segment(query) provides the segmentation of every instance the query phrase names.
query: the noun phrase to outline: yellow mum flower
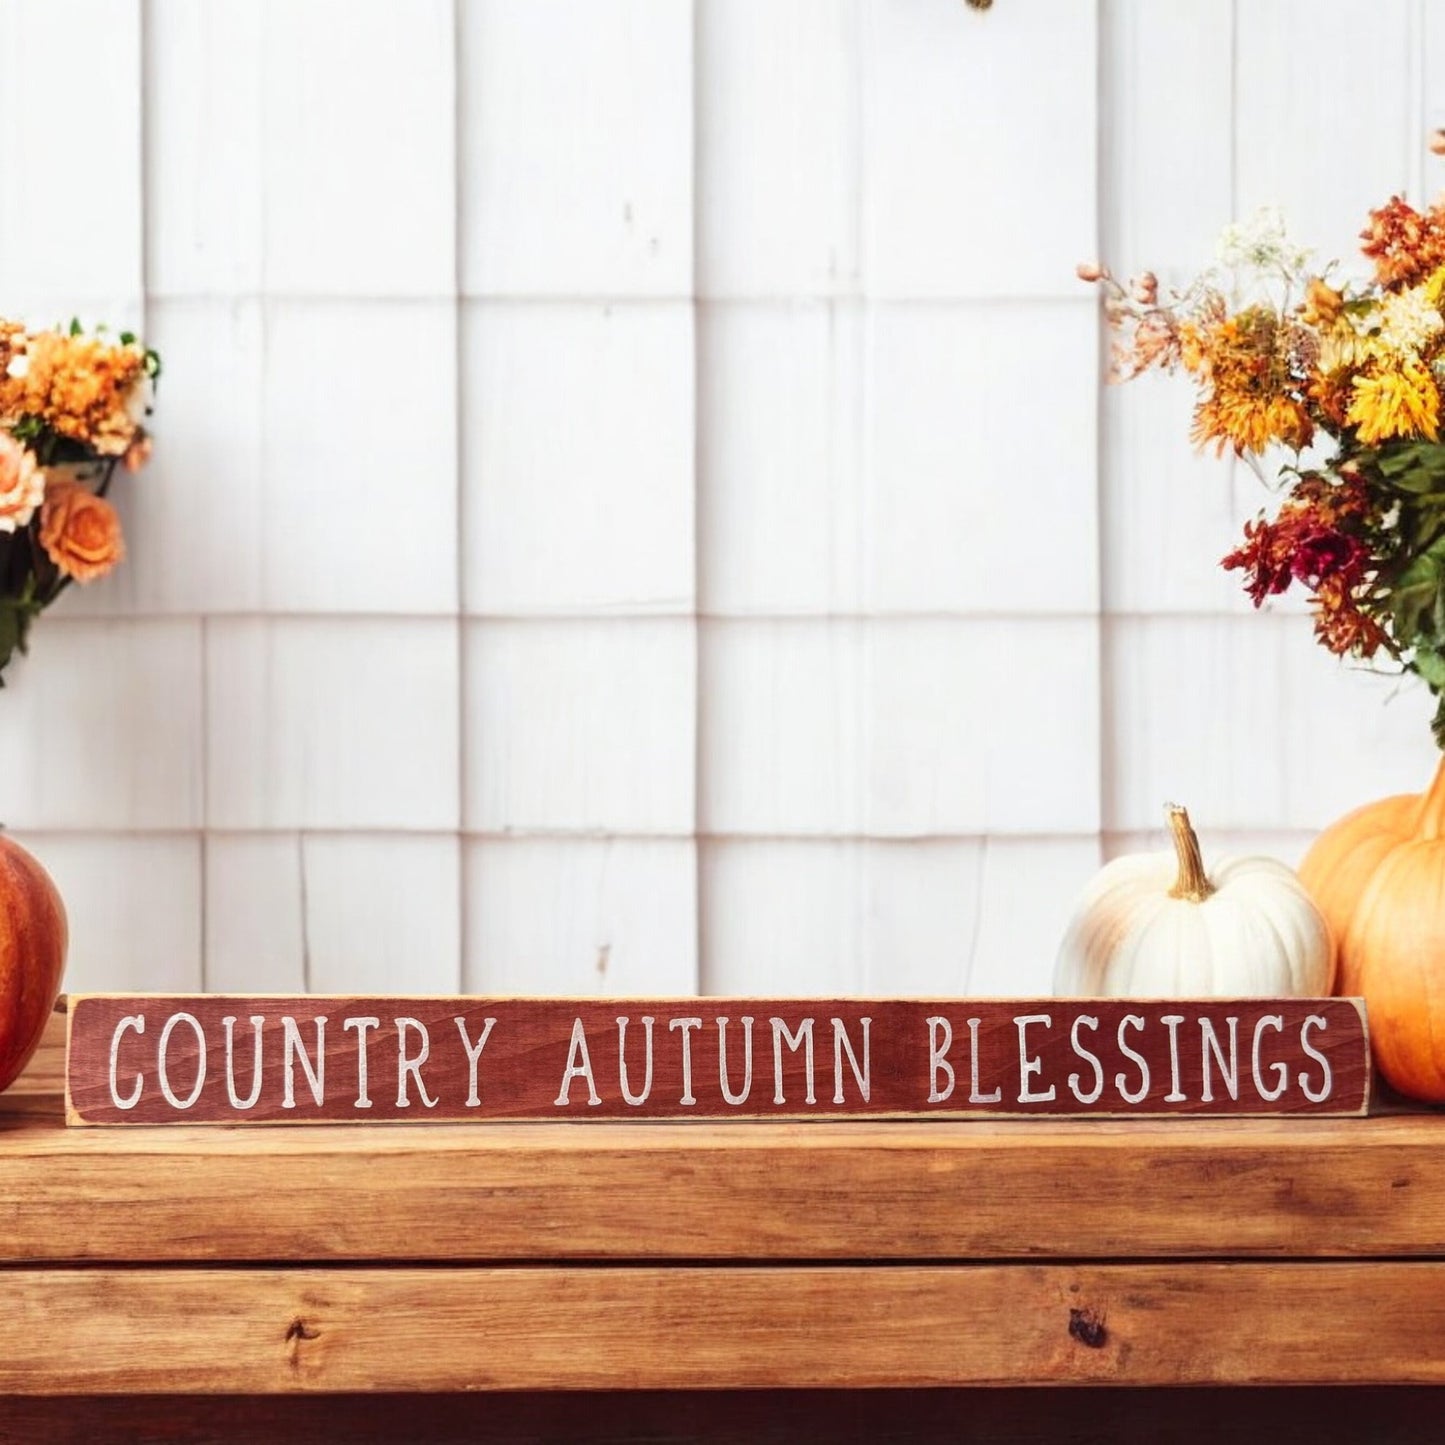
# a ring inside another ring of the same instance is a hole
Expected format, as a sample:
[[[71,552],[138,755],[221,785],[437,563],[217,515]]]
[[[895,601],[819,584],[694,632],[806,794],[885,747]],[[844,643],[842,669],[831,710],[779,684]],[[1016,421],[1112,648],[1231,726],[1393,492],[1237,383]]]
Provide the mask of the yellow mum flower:
[[[1424,284],[1423,289],[1429,303],[1438,310],[1445,306],[1445,264],[1436,269]]]
[[[1440,396],[1431,375],[1423,364],[1412,360],[1401,367],[1355,378],[1351,403],[1346,418],[1347,424],[1357,427],[1359,442],[1369,446],[1394,437],[1422,436],[1434,441],[1438,435]]]
[[[1342,317],[1329,328],[1320,333],[1318,367],[1321,372],[1327,374],[1343,370],[1353,370],[1364,366],[1377,359],[1387,359],[1387,353],[1377,338],[1359,333],[1348,318]]]
[[[11,401],[20,415],[36,416],[55,431],[106,456],[122,456],[135,436],[146,393],[145,354],[137,345],[115,345],[99,337],[50,331],[29,336],[19,383],[18,403]]]
[[[1313,436],[1313,424],[1303,404],[1292,397],[1217,389],[1196,406],[1191,440],[1200,448],[1214,444],[1217,455],[1222,455],[1228,446],[1241,456],[1246,452],[1263,453],[1271,444],[1280,443],[1298,451],[1308,446]]]

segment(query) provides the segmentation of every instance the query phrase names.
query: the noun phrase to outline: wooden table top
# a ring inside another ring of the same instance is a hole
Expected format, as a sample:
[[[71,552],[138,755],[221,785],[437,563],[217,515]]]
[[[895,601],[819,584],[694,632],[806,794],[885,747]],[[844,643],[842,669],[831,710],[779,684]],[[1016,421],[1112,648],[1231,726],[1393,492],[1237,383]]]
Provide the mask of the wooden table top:
[[[57,1026],[23,1078],[0,1101],[0,1261],[180,1261],[909,1260],[1136,1259],[1166,1257],[1364,1258],[1445,1256],[1445,1115],[1400,1113],[1364,1119],[1251,1121],[689,1124],[640,1123],[66,1129],[62,1110],[63,1038]]]
[[[62,1061],[56,1033],[0,1109],[0,1395],[155,1395],[594,1390],[716,1390],[1049,1385],[1445,1384],[1445,1117],[1415,1113],[1339,1120],[743,1124],[584,1124],[66,1129],[60,1092]]]

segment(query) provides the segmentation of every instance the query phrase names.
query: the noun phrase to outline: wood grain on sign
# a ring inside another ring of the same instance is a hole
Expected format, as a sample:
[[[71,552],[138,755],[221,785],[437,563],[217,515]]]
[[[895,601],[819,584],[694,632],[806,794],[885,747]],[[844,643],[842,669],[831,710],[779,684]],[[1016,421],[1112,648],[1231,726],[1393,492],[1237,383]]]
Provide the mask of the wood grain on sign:
[[[527,1120],[1113,1115],[1355,1114],[1367,1108],[1369,1069],[1363,1009],[1357,1000],[1061,1000],[595,999],[91,995],[70,999],[66,1118],[75,1124],[397,1122],[470,1119]]]

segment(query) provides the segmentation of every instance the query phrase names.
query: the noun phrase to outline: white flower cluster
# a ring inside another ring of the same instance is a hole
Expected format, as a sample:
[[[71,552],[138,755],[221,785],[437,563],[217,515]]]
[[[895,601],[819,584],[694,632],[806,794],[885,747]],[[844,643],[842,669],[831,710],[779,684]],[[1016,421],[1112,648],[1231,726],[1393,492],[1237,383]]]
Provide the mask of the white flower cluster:
[[[1233,223],[1225,228],[1217,243],[1216,251],[1220,263],[1234,270],[1245,270],[1289,276],[1305,269],[1312,254],[1310,249],[1297,246],[1291,242],[1284,216],[1277,206],[1263,206],[1247,221]]]
[[[1428,300],[1423,286],[1384,296],[1379,309],[1379,339],[1394,351],[1419,355],[1445,328],[1440,312]]]

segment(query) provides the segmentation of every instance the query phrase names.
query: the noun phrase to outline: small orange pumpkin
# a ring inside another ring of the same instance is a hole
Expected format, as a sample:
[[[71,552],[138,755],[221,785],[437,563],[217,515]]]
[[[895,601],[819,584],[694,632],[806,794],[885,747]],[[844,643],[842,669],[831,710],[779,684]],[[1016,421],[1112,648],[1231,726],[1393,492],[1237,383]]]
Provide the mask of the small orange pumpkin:
[[[0,1091],[9,1085],[23,1070],[40,1041],[59,993],[67,945],[67,922],[64,906],[47,872],[35,858],[8,837],[0,836]]]
[[[1396,795],[1359,808],[1327,828],[1313,844],[1298,873],[1325,916],[1339,944],[1338,992],[1365,998],[1373,1053],[1384,1077],[1401,1093],[1425,1101],[1445,1104],[1445,763],[1443,759],[1429,790],[1422,795]]]

